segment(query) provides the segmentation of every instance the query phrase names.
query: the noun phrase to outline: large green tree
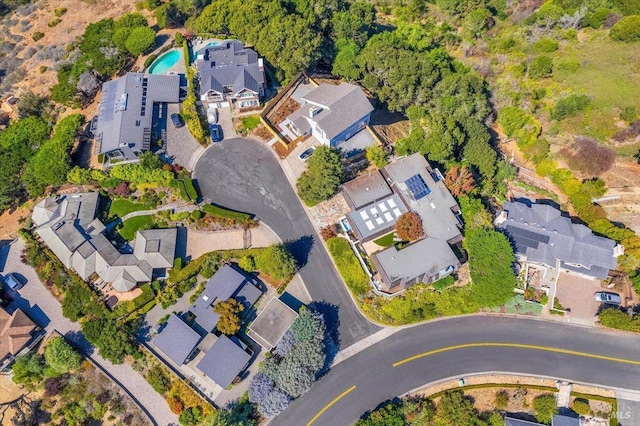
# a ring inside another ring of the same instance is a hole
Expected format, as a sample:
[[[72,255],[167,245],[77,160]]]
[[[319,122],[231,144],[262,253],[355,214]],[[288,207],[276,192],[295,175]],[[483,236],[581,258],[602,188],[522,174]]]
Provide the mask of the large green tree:
[[[316,149],[314,154],[308,161],[308,165],[307,169],[299,178],[297,182],[298,193],[301,198],[307,205],[311,206],[330,198],[338,192],[339,186],[342,182],[344,178],[344,169],[340,155],[336,150],[325,146],[321,146]]]
[[[282,280],[293,276],[296,267],[295,260],[291,254],[283,244],[275,244],[263,249],[256,259],[256,265],[257,269],[277,280]]]
[[[45,348],[44,356],[46,364],[46,372],[48,376],[56,376],[67,373],[76,369],[79,367],[82,361],[82,355],[73,348],[61,337],[55,336],[48,341]]]

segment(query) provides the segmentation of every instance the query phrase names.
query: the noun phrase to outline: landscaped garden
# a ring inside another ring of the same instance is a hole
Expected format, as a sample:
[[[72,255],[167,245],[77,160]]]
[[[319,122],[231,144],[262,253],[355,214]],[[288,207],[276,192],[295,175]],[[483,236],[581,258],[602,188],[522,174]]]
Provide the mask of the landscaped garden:
[[[156,227],[151,215],[142,215],[133,217],[126,220],[122,223],[123,226],[118,231],[121,236],[127,241],[133,241],[135,237],[138,230],[150,229]]]

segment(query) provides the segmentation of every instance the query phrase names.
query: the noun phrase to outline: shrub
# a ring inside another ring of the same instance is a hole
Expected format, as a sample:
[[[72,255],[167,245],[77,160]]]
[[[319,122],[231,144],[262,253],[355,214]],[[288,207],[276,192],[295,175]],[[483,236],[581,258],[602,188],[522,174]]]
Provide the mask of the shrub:
[[[396,220],[395,229],[396,234],[402,241],[412,241],[420,238],[424,236],[424,231],[421,218],[417,213],[409,211],[403,214]]]
[[[132,29],[125,42],[125,47],[132,55],[137,56],[150,50],[155,46],[155,34],[154,30],[145,26],[143,27],[137,27]]]
[[[549,53],[558,50],[559,46],[558,41],[547,38],[542,38],[535,43],[534,46],[535,49],[542,53]]]
[[[282,280],[289,279],[295,273],[296,263],[293,257],[283,244],[275,244],[264,249],[259,255],[256,260],[257,269],[277,280]]]
[[[146,373],[145,378],[155,391],[162,395],[166,394],[170,390],[171,386],[171,381],[169,376],[165,372],[164,368],[159,365],[155,365]]]
[[[247,255],[249,256],[244,256],[238,260],[238,266],[245,271],[250,272],[255,271],[256,269],[256,264],[255,260],[253,256]]]
[[[551,118],[559,121],[565,118],[574,116],[583,111],[590,105],[591,99],[586,95],[577,95],[573,94],[558,100],[551,114]]]
[[[324,241],[326,241],[329,239],[337,236],[337,226],[334,224],[328,224],[320,229],[320,234]]]
[[[497,409],[502,410],[506,409],[508,405],[509,401],[509,393],[505,390],[500,390],[496,392],[494,400],[494,405]]]
[[[53,20],[48,22],[48,27],[54,27],[58,25],[62,20],[59,18],[57,18]]]
[[[553,59],[547,56],[542,55],[533,59],[529,67],[528,74],[530,78],[535,79],[539,79],[549,77],[553,74]]]
[[[591,408],[588,400],[580,398],[576,398],[573,403],[571,408],[575,412],[580,415],[581,415],[585,416],[590,414],[591,412]]]
[[[621,18],[611,29],[610,36],[613,40],[627,42],[627,43],[640,41],[640,15],[632,15]]]
[[[341,275],[347,286],[356,297],[365,295],[370,291],[369,280],[360,263],[351,248],[348,241],[343,238],[335,237],[326,241],[328,249]]]
[[[533,399],[533,407],[536,419],[540,422],[546,424],[550,424],[554,414],[556,414],[558,410],[557,408],[555,396],[552,394],[542,394]]]
[[[178,419],[180,424],[183,425],[190,426],[200,424],[202,420],[202,412],[201,408],[196,406],[197,407],[191,407],[186,409],[181,412]]]
[[[190,179],[185,179],[184,182],[187,195],[191,201],[195,202],[198,198],[198,195],[192,180]]]
[[[202,211],[200,210],[193,210],[190,215],[193,220],[196,221],[202,218]]]
[[[246,213],[239,212],[221,207],[213,205],[207,204],[202,207],[202,211],[206,214],[216,217],[225,219],[229,219],[237,221],[241,223],[249,221],[251,219],[251,215]]]
[[[148,68],[157,58],[157,55],[155,54],[151,54],[145,59],[144,64],[144,68]]]
[[[50,339],[46,346],[44,355],[46,364],[46,368],[45,372],[52,377],[67,373],[76,369],[80,366],[83,357],[61,337],[55,336]]]
[[[182,412],[184,407],[182,402],[177,397],[173,396],[167,396],[166,401],[171,412],[178,415]]]
[[[32,36],[33,41],[36,42],[43,38],[44,37],[44,33],[40,32],[41,31],[37,31],[33,33]]]
[[[561,151],[567,158],[572,169],[576,169],[590,176],[598,176],[607,171],[613,166],[616,155],[614,151],[608,147],[602,146],[594,139],[586,137],[578,137],[573,145],[573,153],[566,150]]]
[[[631,317],[617,308],[605,308],[598,315],[600,324],[606,327],[629,331],[640,332],[640,319],[636,316]]]
[[[344,178],[344,170],[340,155],[335,149],[324,146],[320,146],[315,150],[314,154],[307,162],[307,170],[298,178],[297,187],[298,194],[303,201],[309,206],[317,205],[320,202],[328,199],[337,193],[339,186]]]
[[[366,148],[366,157],[368,161],[378,168],[384,168],[388,163],[387,153],[385,152],[383,148],[377,145],[373,145]]]

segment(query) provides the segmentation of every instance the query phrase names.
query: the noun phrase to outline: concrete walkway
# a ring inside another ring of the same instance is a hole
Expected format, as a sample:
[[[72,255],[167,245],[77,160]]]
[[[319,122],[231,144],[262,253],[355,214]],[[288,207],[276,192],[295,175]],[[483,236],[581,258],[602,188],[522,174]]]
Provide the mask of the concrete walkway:
[[[117,382],[130,392],[132,396],[148,413],[157,425],[177,424],[177,418],[169,409],[163,397],[156,392],[141,375],[132,369],[130,365],[126,364],[115,365],[99,356],[97,352],[85,338],[81,332],[80,325],[69,320],[62,316],[62,309],[60,304],[49,292],[39,279],[35,271],[29,266],[22,263],[20,258],[25,245],[22,240],[18,239],[11,245],[2,247],[0,257],[6,257],[6,263],[0,262],[3,274],[11,272],[19,274],[27,281],[25,286],[14,297],[14,301],[21,309],[29,314],[35,321],[49,332],[56,330],[70,340],[84,355],[92,360],[101,367]]]

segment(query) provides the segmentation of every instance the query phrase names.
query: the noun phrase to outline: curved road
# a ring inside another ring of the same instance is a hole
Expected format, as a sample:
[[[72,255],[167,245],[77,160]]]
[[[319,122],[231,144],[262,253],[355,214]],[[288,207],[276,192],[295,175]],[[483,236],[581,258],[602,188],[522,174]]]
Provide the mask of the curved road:
[[[291,248],[296,258],[301,265],[300,274],[313,300],[327,302],[337,308],[340,337],[340,346],[344,348],[376,332],[379,328],[364,318],[353,303],[325,250],[318,241],[318,237],[297,196],[291,187],[280,165],[272,152],[262,143],[244,138],[233,138],[213,145],[206,150],[198,160],[193,175],[197,182],[204,199],[228,208],[255,214],[257,218],[269,225]]]
[[[364,413],[382,402],[434,381],[478,372],[503,371],[549,376],[611,387],[640,390],[640,339],[635,336],[530,319],[474,316],[440,321],[405,329],[331,368],[328,374],[315,383],[310,391],[295,401],[272,422],[276,425],[307,425],[312,419],[314,426],[352,424]],[[462,348],[447,350],[410,361],[394,368],[393,364],[418,354],[464,344]],[[520,346],[469,346],[469,344],[487,342]],[[350,391],[323,412],[324,408],[346,391]],[[531,349],[533,344],[550,350]],[[605,357],[601,358],[586,357],[582,353]],[[611,358],[631,360],[631,363],[617,361]],[[576,353],[561,353],[565,349]]]

